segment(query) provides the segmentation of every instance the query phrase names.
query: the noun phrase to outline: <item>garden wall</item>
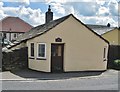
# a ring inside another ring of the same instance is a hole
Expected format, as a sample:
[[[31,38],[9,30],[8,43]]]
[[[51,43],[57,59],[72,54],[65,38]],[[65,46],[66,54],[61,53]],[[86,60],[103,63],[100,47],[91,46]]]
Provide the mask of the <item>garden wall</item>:
[[[17,49],[10,52],[2,52],[3,55],[2,60],[2,70],[12,70],[22,68],[27,68],[28,66],[28,48],[26,47],[18,49]]]

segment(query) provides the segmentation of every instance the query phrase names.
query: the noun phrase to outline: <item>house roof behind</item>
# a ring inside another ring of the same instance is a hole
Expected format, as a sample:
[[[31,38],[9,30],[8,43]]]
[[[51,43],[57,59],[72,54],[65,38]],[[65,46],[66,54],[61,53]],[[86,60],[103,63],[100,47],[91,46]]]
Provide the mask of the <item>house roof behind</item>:
[[[0,21],[1,27],[2,27],[0,31],[5,32],[25,32],[31,29],[32,27],[32,26],[24,21],[18,17],[15,17],[9,16],[7,17],[6,17],[1,20]]]
[[[116,28],[117,27],[110,27],[103,25],[94,25],[86,24],[88,27],[98,34],[101,35],[112,30]]]

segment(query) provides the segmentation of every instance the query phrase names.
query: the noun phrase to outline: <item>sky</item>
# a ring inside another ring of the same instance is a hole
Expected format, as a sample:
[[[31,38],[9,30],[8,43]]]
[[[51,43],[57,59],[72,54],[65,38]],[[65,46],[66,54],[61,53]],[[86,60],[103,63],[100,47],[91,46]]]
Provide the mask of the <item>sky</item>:
[[[61,17],[65,16],[69,14],[73,14],[76,17],[81,21],[86,24],[104,25],[107,25],[108,23],[112,24],[110,25],[116,27],[118,26],[118,17],[119,19],[118,15],[120,15],[119,12],[119,3],[118,3],[120,0],[0,0],[0,20],[8,16],[12,16],[19,17],[28,23],[35,27],[36,26],[40,25],[45,23],[45,12],[47,11],[48,7],[48,5],[51,5],[51,9],[53,13],[53,19],[57,19]]]

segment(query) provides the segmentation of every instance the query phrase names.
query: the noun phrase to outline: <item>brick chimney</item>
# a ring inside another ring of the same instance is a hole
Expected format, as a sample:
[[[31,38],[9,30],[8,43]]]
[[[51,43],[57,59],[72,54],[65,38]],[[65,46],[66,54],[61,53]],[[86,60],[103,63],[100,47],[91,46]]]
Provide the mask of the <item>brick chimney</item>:
[[[50,4],[48,10],[45,15],[46,19],[45,18],[46,23],[51,22],[49,21],[53,20],[53,12],[51,12],[51,9]]]
[[[109,22],[107,25],[107,27],[110,27],[111,26]]]

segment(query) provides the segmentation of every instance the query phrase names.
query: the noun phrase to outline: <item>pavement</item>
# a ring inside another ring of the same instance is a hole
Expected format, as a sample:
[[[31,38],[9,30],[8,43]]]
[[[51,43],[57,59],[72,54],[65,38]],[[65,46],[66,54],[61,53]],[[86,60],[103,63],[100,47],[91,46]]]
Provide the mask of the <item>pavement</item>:
[[[100,72],[89,72],[91,71],[87,72],[89,71],[85,72],[81,72],[65,73],[46,73],[32,70],[28,69],[21,69],[23,70],[9,71],[1,72],[0,75],[1,76],[3,77],[0,79],[1,80],[5,81],[10,80],[15,81],[13,80],[17,81],[16,80],[20,81],[21,79],[21,81],[28,80],[57,80],[61,79],[60,80],[64,79],[79,78],[91,78],[104,76],[108,76],[117,75],[118,73],[118,71],[116,70],[112,70],[112,69],[102,72],[98,71]]]

